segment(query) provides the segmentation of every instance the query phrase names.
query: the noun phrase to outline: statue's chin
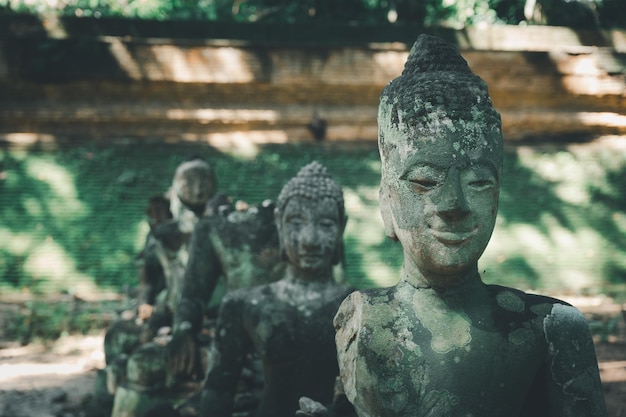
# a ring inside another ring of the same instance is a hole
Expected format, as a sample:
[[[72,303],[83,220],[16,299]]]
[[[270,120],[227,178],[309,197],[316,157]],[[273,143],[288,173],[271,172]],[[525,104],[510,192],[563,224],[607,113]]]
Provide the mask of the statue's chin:
[[[204,211],[207,201],[205,200],[201,201],[195,200],[187,200],[179,196],[180,201],[187,207],[191,210],[195,212],[199,212]]]
[[[476,275],[476,261],[472,262],[462,263],[457,263],[446,265],[439,265],[427,271],[422,270],[422,275],[431,287],[444,289],[457,287],[465,283]]]

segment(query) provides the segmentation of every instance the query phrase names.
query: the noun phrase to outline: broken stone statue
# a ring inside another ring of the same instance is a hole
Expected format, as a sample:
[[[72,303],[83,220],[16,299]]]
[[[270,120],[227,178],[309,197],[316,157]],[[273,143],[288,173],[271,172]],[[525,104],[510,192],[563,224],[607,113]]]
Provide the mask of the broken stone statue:
[[[312,162],[301,169],[299,173],[284,186],[278,198],[275,216],[279,234],[281,254],[287,261],[287,268],[281,281],[227,293],[221,305],[214,342],[210,350],[209,365],[203,389],[201,415],[215,417],[230,417],[234,410],[234,400],[244,359],[249,350],[257,350],[263,363],[264,387],[259,403],[254,405],[252,413],[255,417],[294,417],[297,411],[300,397],[307,396],[325,404],[332,403],[335,382],[338,372],[332,320],[340,303],[350,291],[348,287],[336,282],[333,276],[333,266],[343,258],[343,233],[347,218],[345,214],[342,190],[320,163]]]
[[[500,116],[492,105],[485,83],[475,75],[455,48],[436,37],[421,34],[412,48],[402,74],[383,89],[379,104],[379,148],[382,165],[380,207],[387,236],[401,243],[405,259],[397,286],[353,292],[344,302],[334,320],[339,363],[345,392],[360,417],[554,417],[559,416],[604,417],[606,413],[594,346],[585,318],[577,309],[558,299],[525,293],[516,289],[483,283],[476,264],[488,244],[495,224],[501,179],[503,145]]]

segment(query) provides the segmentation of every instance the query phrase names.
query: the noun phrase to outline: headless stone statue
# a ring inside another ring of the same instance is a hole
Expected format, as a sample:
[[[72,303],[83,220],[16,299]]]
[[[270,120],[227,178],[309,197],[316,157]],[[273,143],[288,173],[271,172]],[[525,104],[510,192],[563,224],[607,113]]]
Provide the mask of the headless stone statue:
[[[492,105],[485,83],[473,73],[455,48],[432,36],[421,35],[411,50],[404,71],[383,90],[379,108],[379,147],[382,164],[380,203],[387,236],[402,243],[404,258],[400,281],[395,287],[354,292],[345,300],[335,318],[337,351],[345,392],[360,417],[507,417],[606,416],[594,345],[584,317],[577,309],[562,301],[501,286],[483,284],[476,264],[488,243],[496,220],[502,161],[501,118]]]
[[[274,220],[274,203],[268,200],[259,205],[254,205],[238,210],[222,206],[217,215],[207,216],[199,221],[191,238],[189,260],[184,274],[181,298],[176,307],[175,320],[175,329],[188,326],[195,334],[201,330],[203,317],[215,291],[220,278],[224,280],[227,291],[269,283],[278,280],[284,272],[285,265],[280,258],[277,232]]]
[[[338,372],[332,320],[340,303],[349,292],[348,288],[336,282],[333,277],[333,265],[342,260],[343,250],[342,237],[346,221],[341,189],[318,162],[313,162],[305,167],[285,185],[279,197],[275,215],[279,233],[281,252],[288,261],[287,268],[280,281],[251,288],[232,291],[226,295],[221,306],[214,342],[212,346],[202,400],[202,416],[230,417],[244,357],[251,350],[256,350],[262,358],[265,380],[264,389],[258,405],[253,413],[254,417],[291,417],[295,415],[300,397],[307,396],[326,404],[332,402],[334,385]]]

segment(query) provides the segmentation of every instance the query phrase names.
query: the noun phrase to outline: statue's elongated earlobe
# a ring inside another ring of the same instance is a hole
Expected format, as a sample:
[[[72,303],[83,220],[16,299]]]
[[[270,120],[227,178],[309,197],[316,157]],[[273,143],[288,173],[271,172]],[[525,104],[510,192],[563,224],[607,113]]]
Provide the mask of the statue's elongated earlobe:
[[[283,242],[282,229],[282,224],[281,222],[282,214],[279,208],[277,206],[274,210],[275,223],[277,230],[279,245],[279,255],[281,260],[286,261],[288,260],[284,246]]]
[[[393,219],[393,215],[391,210],[390,201],[389,190],[385,187],[381,187],[379,194],[379,203],[381,214],[383,220],[385,231],[386,236],[394,241],[398,241],[398,239],[395,230]]]

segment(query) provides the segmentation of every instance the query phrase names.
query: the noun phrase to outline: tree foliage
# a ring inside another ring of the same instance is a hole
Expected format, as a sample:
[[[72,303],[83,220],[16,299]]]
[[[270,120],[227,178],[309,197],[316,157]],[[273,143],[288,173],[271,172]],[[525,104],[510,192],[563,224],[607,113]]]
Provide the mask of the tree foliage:
[[[596,26],[623,26],[626,21],[626,9],[619,4],[622,0],[116,0],[0,0],[0,12],[24,12],[40,14],[50,13],[90,17],[116,16],[133,18],[166,20],[171,19],[197,19],[213,21],[297,23],[311,22],[358,24],[409,24],[414,23],[436,26],[460,27],[481,24],[508,24],[533,23],[575,26],[590,26],[589,22]],[[525,6],[529,10],[534,11],[533,17],[525,16]],[[528,5],[535,5],[535,9],[529,9]]]

